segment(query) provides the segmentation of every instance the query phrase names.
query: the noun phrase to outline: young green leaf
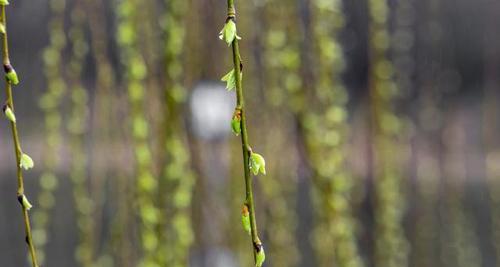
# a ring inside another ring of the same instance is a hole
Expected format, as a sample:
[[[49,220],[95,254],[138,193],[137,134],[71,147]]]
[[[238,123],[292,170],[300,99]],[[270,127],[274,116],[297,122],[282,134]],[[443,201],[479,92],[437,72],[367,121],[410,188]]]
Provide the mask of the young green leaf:
[[[248,207],[245,203],[242,208],[242,215],[241,220],[242,218],[242,224],[245,231],[250,235],[251,233],[251,226],[249,212]]]
[[[237,136],[241,133],[241,111],[240,109],[236,109],[234,113],[232,118],[231,123],[232,132]]]
[[[259,172],[265,175],[266,174],[265,165],[265,161],[264,157],[259,154],[255,153],[251,153],[250,160],[250,169],[254,175],[258,175],[260,173]]]
[[[0,5],[6,6],[4,5],[9,5],[9,4],[8,0],[0,0]]]
[[[32,208],[32,204],[29,201],[25,195],[22,195],[22,203],[23,207],[27,210],[30,210]]]
[[[235,88],[236,88],[236,80],[234,74],[235,72],[233,68],[232,70],[222,77],[221,80],[222,81],[226,82],[226,89],[229,91]]]
[[[228,20],[225,24],[223,28],[220,32],[219,35],[219,39],[223,40],[224,41],[230,46],[235,38],[239,39],[238,40],[242,39],[237,35],[236,25],[233,20]]]
[[[256,247],[257,252],[256,255],[256,267],[262,267],[263,264],[265,260],[265,252],[263,247],[262,244],[260,244],[256,245]]]
[[[20,167],[25,169],[26,170],[30,169],[34,167],[34,163],[32,159],[29,155],[23,153],[21,156],[20,163]]]
[[[9,69],[6,73],[6,78],[8,82],[14,85],[20,84],[19,83],[19,79],[15,70],[12,68],[13,69]]]
[[[226,82],[226,89],[229,91],[236,88],[236,81],[234,73],[235,73],[234,69],[233,69],[230,71],[221,78],[221,82],[222,81]],[[240,81],[242,78],[242,71],[240,74]]]
[[[5,105],[3,110],[6,117],[6,118],[10,120],[10,121],[15,123],[16,122],[16,118],[14,113],[10,107],[6,105]]]

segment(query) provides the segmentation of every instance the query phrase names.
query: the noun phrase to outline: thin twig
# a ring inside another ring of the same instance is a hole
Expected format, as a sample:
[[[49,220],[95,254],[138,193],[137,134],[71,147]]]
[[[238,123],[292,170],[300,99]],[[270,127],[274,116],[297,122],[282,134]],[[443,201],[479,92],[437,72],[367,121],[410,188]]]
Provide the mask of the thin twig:
[[[17,198],[21,204],[25,228],[26,238],[26,242],[28,246],[32,262],[32,267],[39,267],[34,246],[32,239],[30,221],[27,206],[23,204],[24,192],[24,182],[22,169],[20,165],[22,153],[20,141],[15,120],[10,122],[15,154],[16,155],[17,177],[18,186],[17,191]],[[4,68],[7,72],[12,70],[9,57],[8,41],[5,5],[1,5],[1,23],[5,28],[5,32],[3,35],[3,62]],[[6,104],[14,113],[14,105],[12,91],[12,86],[10,81],[6,80],[6,98],[7,96]]]
[[[236,87],[236,109],[241,112],[241,137],[243,157],[244,174],[246,189],[246,204],[249,210],[251,233],[254,255],[254,260],[257,260],[256,255],[262,248],[262,244],[260,240],[259,241],[255,211],[255,206],[253,198],[253,191],[252,178],[249,167],[251,150],[248,139],[248,135],[246,121],[244,100],[242,83],[240,74],[242,70],[241,56],[239,51],[238,38],[234,38],[232,45],[233,62],[235,75]],[[233,20],[236,24],[236,15],[234,3],[234,0],[227,0],[228,10],[228,16],[227,20]]]

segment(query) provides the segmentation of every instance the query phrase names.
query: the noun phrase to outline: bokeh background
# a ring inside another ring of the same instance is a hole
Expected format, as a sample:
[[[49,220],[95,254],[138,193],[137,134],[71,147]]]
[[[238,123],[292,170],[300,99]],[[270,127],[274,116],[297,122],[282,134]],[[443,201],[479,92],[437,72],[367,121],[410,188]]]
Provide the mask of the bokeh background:
[[[251,147],[266,157],[267,175],[254,178],[258,227],[268,258],[263,266],[416,267],[483,267],[500,265],[500,155],[498,104],[500,97],[500,1],[487,0],[236,0],[241,51],[244,64],[244,85]],[[35,242],[43,267],[216,266],[253,266],[251,241],[241,227],[241,207],[245,196],[240,140],[229,129],[236,95],[226,91],[220,79],[232,67],[231,50],[217,37],[227,15],[225,0],[11,0],[7,12],[12,64],[22,80],[13,93],[23,149],[35,159],[35,168],[25,173],[27,195],[34,206],[31,211]],[[20,209],[16,199],[15,163],[8,121],[0,122],[0,266],[29,266]]]

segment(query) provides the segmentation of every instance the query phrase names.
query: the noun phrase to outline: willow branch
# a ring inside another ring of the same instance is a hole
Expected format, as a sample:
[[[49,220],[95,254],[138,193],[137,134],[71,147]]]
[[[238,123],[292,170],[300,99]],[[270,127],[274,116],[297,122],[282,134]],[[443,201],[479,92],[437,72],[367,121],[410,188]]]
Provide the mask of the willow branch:
[[[236,104],[237,104],[236,109],[240,111],[241,117],[241,137],[243,157],[244,175],[246,190],[246,204],[248,208],[250,217],[251,232],[252,242],[254,250],[254,258],[256,261],[256,255],[262,248],[262,244],[258,237],[258,233],[255,212],[255,206],[253,196],[253,191],[252,178],[249,167],[251,150],[248,140],[248,134],[246,122],[244,99],[241,76],[242,66],[240,53],[239,51],[238,38],[234,38],[232,45],[233,62],[235,74],[236,88],[236,97],[237,95]],[[236,15],[234,3],[234,0],[227,0],[228,8],[228,16],[227,20],[233,20],[236,24]]]
[[[33,242],[32,237],[30,221],[28,211],[29,207],[24,204],[25,195],[24,194],[24,180],[21,165],[21,159],[22,153],[20,141],[17,128],[15,121],[10,121],[15,155],[16,156],[17,176],[17,181],[18,185],[17,190],[17,197],[20,203],[21,204],[24,222],[26,238],[26,242],[28,246],[32,262],[32,267],[39,267]],[[3,35],[3,63],[5,72],[8,73],[14,71],[10,63],[9,54],[7,29],[5,5],[1,5],[1,24],[5,27],[5,31]],[[11,81],[6,80],[5,89],[6,87],[6,98],[7,96],[6,105],[14,112],[14,106]]]
[[[155,258],[158,247],[159,240],[156,234],[156,228],[159,222],[160,214],[155,197],[158,191],[158,182],[152,171],[152,155],[149,144],[150,136],[150,124],[145,114],[146,92],[144,85],[148,69],[141,53],[139,53],[141,33],[138,29],[139,24],[139,18],[137,14],[138,9],[143,8],[143,1],[133,0],[121,1],[120,7],[118,31],[118,43],[123,52],[121,56],[123,63],[127,66],[127,70],[125,78],[130,108],[130,116],[129,121],[132,132],[131,134],[135,156],[135,169],[137,177],[136,182],[136,198],[140,218],[142,222],[140,232],[142,242],[143,254],[140,260],[139,266],[160,266]]]
[[[376,217],[375,222],[375,242],[374,253],[376,266],[382,266],[391,267],[408,265],[408,242],[404,234],[404,230],[401,225],[405,210],[404,182],[401,168],[407,159],[403,148],[405,144],[402,138],[404,130],[402,116],[396,112],[394,105],[396,98],[397,86],[391,86],[394,80],[391,71],[379,71],[381,66],[389,70],[395,69],[388,56],[388,46],[382,44],[390,40],[388,20],[389,14],[389,7],[387,1],[369,0],[370,22],[370,42],[369,46],[370,70],[369,89],[370,121],[373,141],[370,154],[373,167],[373,174],[376,180],[375,189]],[[390,90],[394,93],[387,94]]]

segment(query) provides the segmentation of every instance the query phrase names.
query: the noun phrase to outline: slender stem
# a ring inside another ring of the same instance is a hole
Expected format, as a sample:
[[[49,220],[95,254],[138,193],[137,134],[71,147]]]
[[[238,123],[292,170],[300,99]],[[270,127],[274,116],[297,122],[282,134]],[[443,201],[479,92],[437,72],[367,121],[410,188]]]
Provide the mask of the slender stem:
[[[16,157],[17,175],[18,188],[17,189],[17,196],[22,208],[24,223],[25,225],[26,241],[29,249],[33,267],[38,267],[38,263],[35,250],[32,239],[31,229],[29,217],[28,210],[22,203],[22,199],[24,195],[24,182],[22,170],[20,165],[20,161],[22,153],[17,127],[15,122],[11,122],[11,129],[14,147]],[[1,5],[1,22],[5,27],[6,31],[3,35],[3,62],[4,68],[11,68],[10,64],[8,44],[7,28],[6,19],[5,5]],[[12,93],[12,87],[10,82],[6,80],[6,90],[7,104],[14,112],[14,105]]]
[[[238,41],[235,37],[232,44],[233,60],[235,75],[236,85],[237,107],[235,107],[241,111],[241,136],[244,167],[244,174],[246,189],[246,204],[248,207],[250,215],[251,230],[251,234],[254,251],[254,260],[257,251],[261,249],[262,244],[258,237],[256,218],[255,213],[255,206],[253,198],[253,191],[252,178],[249,167],[249,158],[251,153],[251,149],[248,140],[248,135],[246,121],[243,91],[242,83],[240,74],[242,70],[241,56],[240,55]],[[231,20],[235,21],[236,15],[234,3],[234,0],[227,0],[228,8],[228,20]]]

